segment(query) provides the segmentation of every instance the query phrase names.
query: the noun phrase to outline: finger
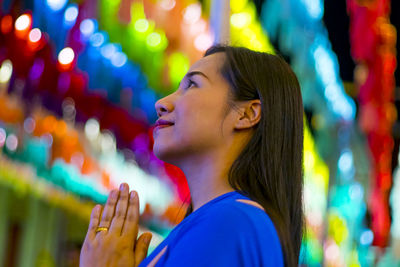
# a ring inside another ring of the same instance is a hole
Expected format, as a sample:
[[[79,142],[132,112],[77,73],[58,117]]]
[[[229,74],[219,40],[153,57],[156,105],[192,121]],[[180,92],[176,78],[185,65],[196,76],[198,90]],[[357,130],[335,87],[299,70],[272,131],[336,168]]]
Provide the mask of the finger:
[[[90,241],[94,239],[96,235],[96,230],[99,224],[102,207],[101,205],[96,205],[92,210],[88,230],[86,237],[86,239],[90,240]]]
[[[149,232],[145,232],[147,233],[143,233],[137,240],[134,252],[135,262],[135,266],[138,266],[143,260],[143,259],[147,257],[149,245],[152,237],[152,234]]]
[[[125,219],[127,211],[129,195],[129,188],[128,184],[124,183],[120,185],[120,192],[118,201],[115,212],[115,215],[112,220],[110,230],[109,232],[115,234],[120,235]]]
[[[115,189],[110,192],[110,193],[105,206],[102,213],[102,217],[100,223],[99,222],[99,227],[104,227],[109,228],[111,223],[112,217],[113,219],[116,204],[118,200],[119,192],[120,191]],[[106,232],[107,231],[103,231],[99,233],[98,234],[98,235],[103,233],[104,235]]]
[[[122,231],[122,235],[126,235],[129,238],[135,241],[137,237],[138,232],[139,214],[139,200],[138,195],[136,191],[132,191],[130,194],[127,212],[126,218],[123,227]]]

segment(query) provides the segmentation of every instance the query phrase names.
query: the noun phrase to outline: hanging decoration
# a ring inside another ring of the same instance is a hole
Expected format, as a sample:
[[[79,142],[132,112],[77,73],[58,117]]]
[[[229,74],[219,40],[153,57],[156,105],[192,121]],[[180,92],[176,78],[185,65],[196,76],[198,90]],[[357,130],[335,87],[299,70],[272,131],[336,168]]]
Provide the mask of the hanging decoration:
[[[367,136],[368,146],[371,153],[371,187],[368,205],[371,212],[371,224],[374,235],[373,245],[383,247],[387,246],[390,231],[389,198],[389,193],[392,183],[392,175],[391,160],[394,143],[392,136],[392,126],[397,117],[397,113],[394,104],[394,90],[395,86],[394,73],[396,66],[396,30],[389,20],[390,10],[390,0],[376,1],[348,0],[347,5],[350,21],[350,30],[351,52],[357,66],[354,74],[355,82],[359,88],[358,98],[360,105],[359,125]]]
[[[161,222],[166,214],[169,205],[180,205],[173,192],[174,186],[166,180],[160,181],[165,177],[163,163],[156,159],[147,158],[150,152],[148,127],[129,118],[128,114],[121,109],[113,106],[100,97],[95,98],[93,94],[85,93],[84,79],[80,79],[79,73],[72,66],[75,58],[73,49],[60,50],[57,63],[51,58],[51,49],[48,45],[46,38],[40,39],[41,31],[35,28],[18,35],[12,29],[6,33],[6,38],[0,35],[0,45],[6,59],[1,62],[0,103],[3,103],[0,112],[1,131],[5,140],[3,146],[5,154],[16,161],[30,163],[42,177],[65,190],[100,203],[104,203],[109,190],[118,186],[122,179],[141,194],[141,214],[147,208],[151,218],[157,216]],[[121,152],[117,150],[115,136],[109,129],[118,130],[118,124],[106,124],[115,122],[116,118],[108,117],[114,114],[118,116],[126,126],[130,120],[133,124],[128,136],[118,136],[121,144],[128,138],[132,138],[130,145],[133,151],[127,150],[131,155],[131,162],[127,162]],[[80,137],[80,131],[74,129],[75,121],[81,121],[90,116],[99,117],[103,127],[102,129],[97,119],[86,120],[85,134],[89,144]],[[21,19],[26,19],[25,26],[30,24],[30,15],[26,13],[15,19],[15,30],[20,30]],[[63,120],[58,119],[42,109],[47,106],[62,115]],[[102,105],[94,110],[86,106],[92,100],[98,100]],[[29,45],[33,42],[42,42],[39,50],[32,50]],[[157,178],[143,171],[138,165],[157,174]],[[4,20],[14,20],[8,15],[0,18],[0,22],[4,25]],[[97,112],[102,110],[108,111],[101,116]],[[40,95],[44,105],[37,101]],[[91,156],[94,150],[97,158]],[[25,106],[20,100],[27,101]],[[23,135],[18,129],[24,129]],[[25,54],[19,55],[22,50]],[[59,75],[58,79],[54,76]]]
[[[176,215],[187,207],[177,205],[178,201],[187,202],[189,193],[183,173],[177,168],[161,162],[151,153],[152,141],[150,122],[154,121],[154,101],[174,89],[191,64],[198,59],[213,42],[213,37],[206,19],[207,13],[198,2],[165,0],[157,1],[99,1],[100,8],[98,15],[91,1],[72,3],[67,1],[57,6],[36,0],[32,12],[23,13],[29,18],[20,34],[15,30],[15,18],[9,15],[1,17],[0,46],[7,51],[7,58],[0,58],[1,69],[4,74],[4,92],[30,103],[22,110],[17,108],[11,112],[4,112],[2,120],[12,125],[5,135],[21,141],[29,162],[38,169],[43,169],[46,163],[51,165],[51,175],[42,175],[45,179],[55,184],[64,184],[72,192],[103,202],[108,189],[127,179],[149,205],[141,207],[145,221],[148,214],[160,214],[156,219],[177,223],[183,218]],[[329,170],[320,157],[307,123],[304,142],[306,222],[308,230],[302,248],[303,252],[314,263],[320,262],[323,257],[324,218],[326,214]],[[237,0],[231,1],[232,13],[230,18],[232,43],[260,51],[273,52],[274,50],[257,17],[254,3],[250,1]],[[27,138],[21,138],[13,128],[33,129]],[[96,189],[90,193],[82,192],[78,185],[90,180],[98,182],[82,187]],[[31,107],[36,105],[51,110],[57,115],[42,113]],[[6,156],[17,160],[18,148],[14,152],[4,147]],[[178,196],[171,200],[166,188],[170,188]],[[22,62],[20,51],[30,51]],[[147,218],[148,225],[157,225],[153,218]],[[95,169],[98,173],[97,178],[90,177]],[[64,144],[67,139],[74,140],[73,144]],[[66,138],[68,132],[73,132],[73,138]],[[162,195],[166,198],[156,197],[152,194]],[[58,132],[64,133],[64,137],[58,136]],[[41,154],[36,151],[48,151]],[[31,155],[42,155],[36,158]],[[49,43],[54,43],[55,49]]]
[[[325,27],[322,22],[323,11],[323,0],[308,1],[288,0],[282,1],[268,0],[263,6],[261,14],[264,28],[268,31],[270,38],[276,42],[280,51],[290,58],[291,65],[300,80],[305,108],[313,114],[310,121],[313,129],[317,150],[325,160],[329,162],[330,180],[327,215],[328,219],[325,223],[326,235],[322,238],[324,254],[321,261],[327,266],[358,266],[367,264],[368,249],[373,239],[372,233],[364,221],[366,212],[365,197],[365,191],[368,186],[368,160],[366,156],[364,145],[354,122],[356,111],[355,103],[351,97],[347,95],[339,75],[339,68],[338,61],[331,47]]]

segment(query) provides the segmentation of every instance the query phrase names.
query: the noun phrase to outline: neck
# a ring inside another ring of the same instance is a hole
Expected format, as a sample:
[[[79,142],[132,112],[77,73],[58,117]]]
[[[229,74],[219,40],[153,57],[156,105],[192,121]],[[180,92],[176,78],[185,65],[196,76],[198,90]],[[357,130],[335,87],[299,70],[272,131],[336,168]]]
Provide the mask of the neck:
[[[198,208],[215,198],[221,195],[235,190],[228,184],[228,173],[229,169],[227,166],[231,167],[231,162],[227,162],[226,158],[215,155],[210,155],[209,154],[202,156],[194,156],[186,159],[178,165],[184,173],[187,180],[190,191],[193,209],[193,211],[197,210]]]
[[[228,172],[233,163],[249,140],[249,134],[245,133],[240,135],[238,134],[233,138],[227,138],[225,144],[218,149],[213,150],[206,153],[193,155],[184,157],[177,165],[184,173],[186,177],[190,191],[192,203],[193,211],[197,210],[200,207],[211,200],[221,195],[234,190],[228,182]]]
[[[241,133],[234,136],[225,137],[224,144],[214,150],[204,151],[201,153],[195,153],[178,157],[174,159],[170,158],[169,163],[178,167],[184,172],[190,191],[193,212],[203,205],[215,198],[226,193],[234,191],[228,181],[228,174],[231,166],[250,139],[252,132],[246,131],[242,131]]]

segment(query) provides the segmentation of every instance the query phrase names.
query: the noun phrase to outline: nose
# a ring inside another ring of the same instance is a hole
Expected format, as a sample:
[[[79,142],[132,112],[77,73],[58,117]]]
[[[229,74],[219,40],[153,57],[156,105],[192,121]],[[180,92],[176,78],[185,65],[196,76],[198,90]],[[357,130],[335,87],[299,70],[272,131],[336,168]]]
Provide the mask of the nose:
[[[158,117],[164,116],[162,115],[172,112],[174,109],[174,104],[173,106],[172,102],[168,101],[167,97],[163,97],[165,98],[160,99],[155,103],[155,107]]]

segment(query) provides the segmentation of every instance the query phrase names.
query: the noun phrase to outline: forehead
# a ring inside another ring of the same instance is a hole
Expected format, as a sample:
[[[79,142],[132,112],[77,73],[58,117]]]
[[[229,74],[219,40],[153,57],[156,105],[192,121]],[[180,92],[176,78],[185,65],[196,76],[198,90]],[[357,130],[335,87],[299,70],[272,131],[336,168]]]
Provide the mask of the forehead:
[[[210,78],[216,78],[220,71],[220,69],[225,59],[225,57],[224,53],[219,52],[202,58],[194,63],[190,68],[188,72],[195,71],[200,71],[207,75]]]

